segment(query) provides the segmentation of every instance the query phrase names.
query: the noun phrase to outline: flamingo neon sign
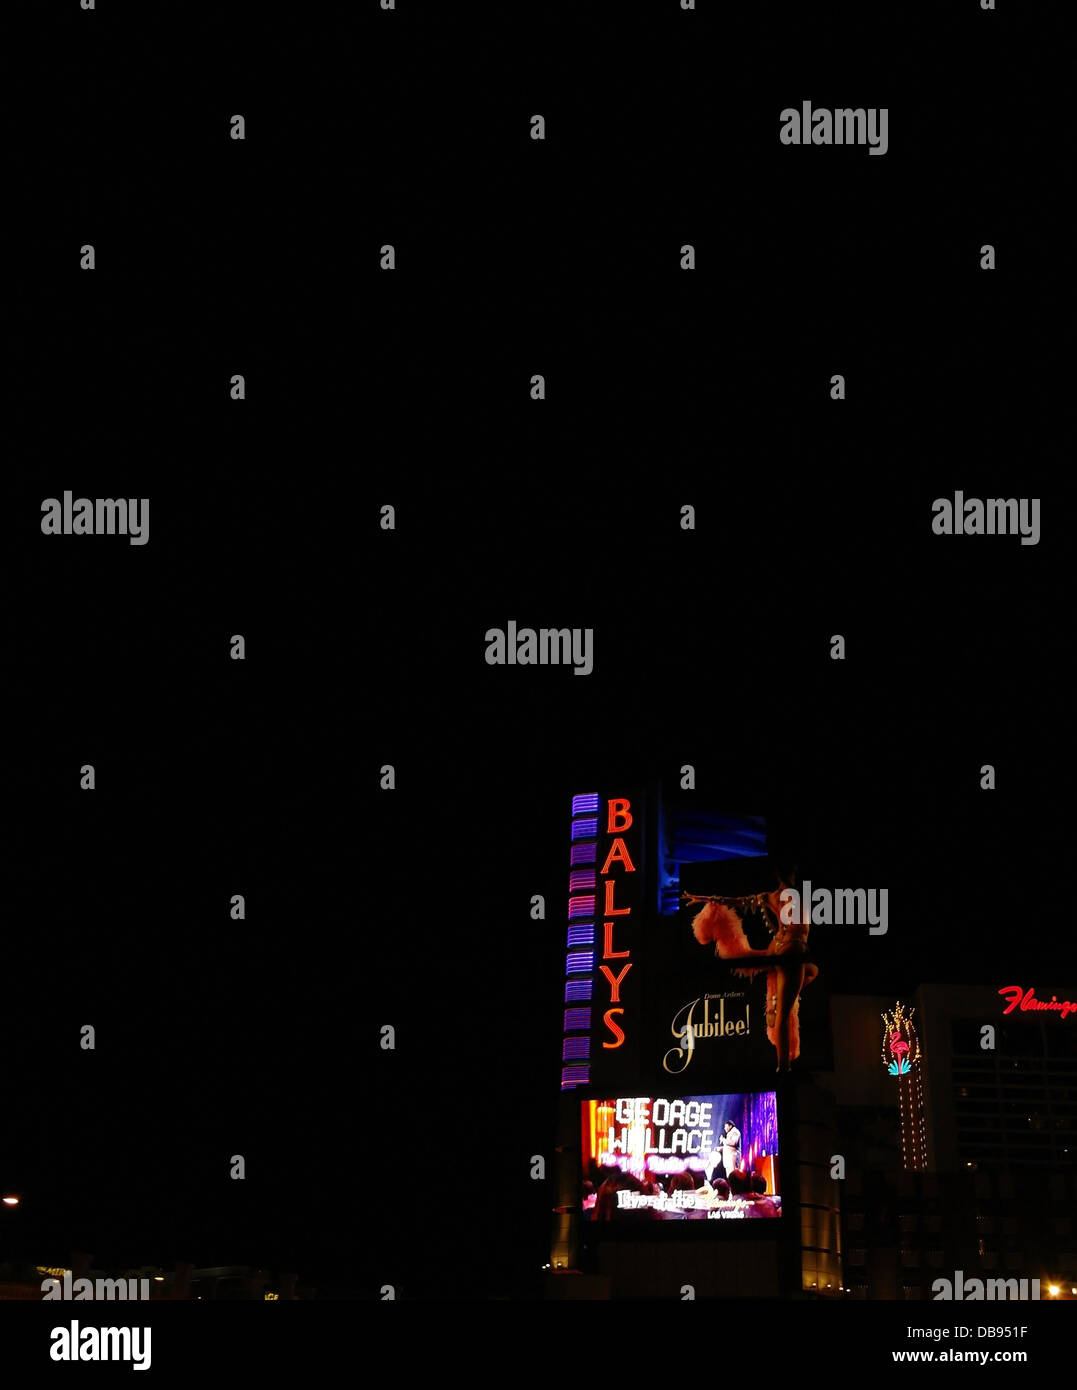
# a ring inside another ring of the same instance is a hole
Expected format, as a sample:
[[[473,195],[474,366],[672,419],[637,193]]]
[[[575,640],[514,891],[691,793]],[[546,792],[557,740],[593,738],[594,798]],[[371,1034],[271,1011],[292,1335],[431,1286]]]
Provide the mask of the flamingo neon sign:
[[[902,1076],[910,1073],[914,1064],[920,1060],[920,1049],[915,1027],[911,1019],[916,1009],[906,1010],[899,1001],[892,1012],[881,1014],[884,1026],[881,1057],[890,1075]]]

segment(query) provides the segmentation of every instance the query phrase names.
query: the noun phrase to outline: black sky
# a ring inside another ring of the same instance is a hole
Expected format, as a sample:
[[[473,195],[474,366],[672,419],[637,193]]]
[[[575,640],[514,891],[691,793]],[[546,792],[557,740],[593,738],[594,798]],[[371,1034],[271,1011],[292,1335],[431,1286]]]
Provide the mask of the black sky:
[[[783,12],[681,14],[672,3],[649,23],[600,5],[548,6],[534,19],[407,3],[393,16],[341,6],[285,31],[253,8],[131,10],[27,6],[19,213],[9,229],[21,280],[10,320],[4,624],[8,696],[3,1179],[25,1189],[24,1246],[53,1263],[78,1244],[105,1260],[270,1263],[341,1282],[474,1292],[525,1279],[545,1255],[549,1201],[526,1179],[529,1155],[549,1150],[557,1088],[560,927],[529,921],[531,894],[560,900],[568,797],[615,780],[671,779],[691,762],[707,804],[766,816],[774,846],[816,881],[889,887],[891,932],[820,939],[831,988],[906,994],[923,981],[1073,980],[1067,906],[1066,506],[1052,322],[1062,253],[1053,170],[1058,130],[1020,46],[1052,47],[1043,17]],[[778,111],[804,101],[890,106],[890,151],[781,148]],[[508,623],[594,628],[595,673],[486,667],[484,632]],[[41,536],[40,502],[69,488],[81,496],[150,496],[151,542]],[[967,496],[1038,496],[1041,542],[932,536],[931,503],[961,488]],[[998,245],[999,271],[979,270],[981,243]],[[378,1050],[381,1024],[397,1027],[397,1054]],[[248,115],[246,142],[226,138],[235,111]],[[246,663],[226,659],[234,632],[248,638]],[[248,400],[228,400],[232,372],[245,372]],[[246,1183],[227,1177],[232,1153],[248,1156]],[[397,272],[377,269],[383,242],[397,246]],[[82,763],[96,764],[98,790],[78,791]],[[94,274],[77,269],[83,242],[98,248]],[[697,271],[678,270],[682,243],[697,246]],[[546,142],[527,138],[532,113],[546,114]],[[395,534],[377,527],[382,504],[398,508]],[[848,400],[829,400],[832,373],[846,375]],[[247,894],[247,921],[227,915],[234,892]],[[547,400],[528,399],[532,373],[546,375]],[[397,791],[378,790],[382,764],[396,766]],[[997,767],[998,790],[978,789],[982,764]],[[84,1023],[98,1029],[94,1054],[77,1048]]]

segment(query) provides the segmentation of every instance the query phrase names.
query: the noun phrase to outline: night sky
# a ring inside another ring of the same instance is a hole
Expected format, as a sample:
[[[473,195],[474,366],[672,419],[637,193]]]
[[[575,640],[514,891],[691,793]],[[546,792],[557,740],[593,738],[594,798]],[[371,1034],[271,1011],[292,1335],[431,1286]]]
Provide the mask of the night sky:
[[[102,5],[88,26],[70,5],[16,6],[29,27],[14,237],[4,534],[8,827],[5,837],[2,1184],[25,1194],[9,1250],[50,1265],[83,1248],[99,1263],[261,1264],[370,1298],[387,1282],[418,1298],[533,1294],[549,1247],[551,1195],[528,1178],[531,1154],[552,1154],[558,1088],[563,923],[530,921],[531,895],[561,903],[571,794],[696,771],[701,805],[766,817],[773,853],[818,883],[888,887],[890,931],[814,934],[829,989],[907,996],[921,981],[1073,983],[1067,908],[1069,711],[1061,367],[1046,336],[1062,252],[1053,169],[1059,129],[1030,69],[1009,63],[1032,21],[1010,14],[918,18],[899,7],[869,23],[838,7],[733,17],[655,4],[653,23],[601,5],[549,5],[533,20],[402,1],[395,15],[343,5],[270,32],[255,7],[218,6],[212,19],[174,4],[132,29],[134,9]],[[779,146],[778,111],[806,100],[890,106],[889,153]],[[40,502],[63,494],[151,497],[150,541],[41,535]],[[507,625],[594,628],[595,672],[486,666],[484,632]],[[932,501],[965,496],[1040,498],[1041,540],[932,535]],[[247,113],[247,140],[227,139],[231,113]],[[996,273],[979,270],[983,242],[999,247]],[[547,140],[527,138],[531,113],[546,114]],[[247,636],[247,660],[228,660],[231,634]],[[247,400],[229,400],[231,373],[246,374]],[[97,790],[78,790],[81,764],[96,765]],[[231,894],[246,894],[246,921],[229,920]],[[684,242],[697,246],[696,272],[678,269]],[[97,270],[78,270],[84,242],[97,246]],[[384,242],[396,245],[398,270],[378,269]],[[547,400],[528,398],[532,373],[546,375]],[[833,372],[846,374],[847,400],[829,399]]]

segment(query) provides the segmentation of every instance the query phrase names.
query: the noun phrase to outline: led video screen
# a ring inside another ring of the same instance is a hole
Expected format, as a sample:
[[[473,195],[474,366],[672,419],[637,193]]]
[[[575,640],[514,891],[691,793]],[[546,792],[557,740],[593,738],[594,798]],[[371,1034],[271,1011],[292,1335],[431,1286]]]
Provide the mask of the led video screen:
[[[589,1223],[640,1221],[718,1221],[779,1218],[782,1210],[776,1094],[772,1091],[677,1097],[623,1097],[582,1101],[582,1216]]]

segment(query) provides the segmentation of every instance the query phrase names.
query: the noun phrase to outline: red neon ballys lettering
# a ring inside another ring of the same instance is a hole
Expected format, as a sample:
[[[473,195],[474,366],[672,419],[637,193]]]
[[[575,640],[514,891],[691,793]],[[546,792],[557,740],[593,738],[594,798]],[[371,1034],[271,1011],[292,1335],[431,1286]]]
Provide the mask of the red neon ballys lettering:
[[[607,834],[614,837],[600,874],[605,877],[604,900],[604,915],[608,918],[630,916],[632,907],[614,907],[615,881],[610,875],[615,865],[620,865],[621,873],[632,873],[636,871],[622,835],[634,825],[628,798],[611,798],[607,803]],[[631,949],[615,951],[613,947],[614,921],[606,920],[603,925],[604,933],[603,960],[622,959],[626,961],[616,976],[606,964],[599,967],[610,986],[610,1003],[617,1006],[620,1002],[620,985],[632,967]],[[603,1048],[612,1050],[622,1045],[626,1034],[614,1016],[624,1016],[624,1007],[609,1008],[603,1016],[603,1022],[614,1037],[613,1042],[603,1042]]]

